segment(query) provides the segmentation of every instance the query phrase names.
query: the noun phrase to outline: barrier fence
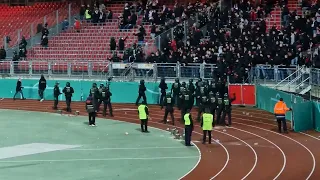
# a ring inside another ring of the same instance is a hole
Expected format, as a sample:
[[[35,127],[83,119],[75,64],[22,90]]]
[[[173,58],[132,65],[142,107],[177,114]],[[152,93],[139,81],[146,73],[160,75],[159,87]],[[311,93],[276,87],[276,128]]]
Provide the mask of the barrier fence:
[[[236,105],[242,105],[247,106],[245,105],[251,106],[255,106],[256,104],[256,92],[255,85],[251,84],[229,84],[229,95],[231,95],[235,94],[236,98],[234,102],[231,104]]]

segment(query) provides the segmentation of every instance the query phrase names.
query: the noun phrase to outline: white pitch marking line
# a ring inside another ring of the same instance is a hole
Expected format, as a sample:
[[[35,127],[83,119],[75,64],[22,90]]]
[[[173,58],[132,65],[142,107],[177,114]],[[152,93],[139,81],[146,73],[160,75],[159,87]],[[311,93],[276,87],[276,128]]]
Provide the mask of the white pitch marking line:
[[[187,159],[198,158],[198,156],[184,156],[180,157],[148,157],[142,158],[144,157],[138,158],[115,158],[97,159],[64,159],[56,160],[58,159],[48,160],[24,160],[18,161],[20,160],[14,161],[16,160],[8,161],[0,161],[0,163],[21,163],[38,162],[68,162],[85,161],[109,161],[126,160],[155,160],[172,159]]]
[[[233,123],[238,124],[240,124],[245,126],[252,127],[254,128],[263,130],[269,132],[273,133],[286,138],[291,140],[300,145],[307,150],[310,154],[313,160],[313,167],[310,173],[306,179],[308,180],[310,178],[314,171],[316,166],[316,161],[314,156],[312,152],[305,146],[301,143],[289,137],[282,134],[277,133],[267,129],[262,128],[255,126],[245,124],[236,122]]]
[[[282,168],[275,178],[273,180],[277,179],[284,170],[286,165],[286,156],[282,149],[274,143],[271,141],[261,136],[251,132],[236,128],[232,127],[230,127],[230,128],[240,131],[250,134],[265,140],[266,141],[270,143],[280,150],[280,151],[282,154],[284,160]]]
[[[133,150],[154,149],[183,149],[181,148],[185,149],[185,147],[183,146],[179,146],[175,147],[127,147],[111,148],[97,148],[93,149],[95,148],[87,149],[66,149],[66,151],[95,151],[112,150]]]
[[[243,140],[235,136],[228,134],[229,133],[219,132],[221,133],[232,137],[242,142],[248,146],[252,151],[253,152],[255,157],[255,161],[253,167],[251,169],[241,180],[243,180],[249,176],[255,168],[257,164],[258,158],[257,154],[253,147],[249,144]],[[214,178],[213,176],[210,180],[214,179],[216,176]]]

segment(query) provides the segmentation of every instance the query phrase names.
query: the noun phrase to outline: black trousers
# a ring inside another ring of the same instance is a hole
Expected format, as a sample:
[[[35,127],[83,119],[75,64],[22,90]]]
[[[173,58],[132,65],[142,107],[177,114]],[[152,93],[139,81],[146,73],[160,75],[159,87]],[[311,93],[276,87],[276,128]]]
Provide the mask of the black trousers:
[[[208,133],[209,141],[208,139],[209,143],[210,144],[211,144],[212,132],[211,130],[203,130],[203,143],[206,143],[206,138]]]
[[[160,98],[159,106],[160,105],[162,105],[166,96],[166,92],[162,92]]]
[[[204,108],[201,104],[198,108],[197,122],[198,121],[199,123],[201,119],[201,115],[204,111]]]
[[[287,130],[286,118],[284,117],[280,118],[277,118],[278,128],[278,130],[281,134],[282,130],[282,126],[283,124],[283,129],[285,133]]]
[[[180,106],[179,93],[173,93],[174,106],[175,104],[177,107],[181,107]]]
[[[222,123],[221,120],[222,122],[221,118],[222,119],[221,117],[223,109],[222,108],[218,108],[216,111],[217,115],[216,119],[217,121],[216,120],[217,124],[221,125],[220,124],[224,124],[224,122]]]
[[[97,112],[90,112],[92,113],[88,113],[89,119],[89,125],[95,125],[96,113]]]
[[[185,125],[185,145],[187,146],[191,145],[192,130],[192,126],[190,125]]]
[[[139,93],[139,94],[136,100],[136,104],[137,106],[141,98],[141,96],[146,103],[147,103],[147,99],[145,93]]]
[[[56,109],[57,109],[57,107],[59,102],[58,97],[54,97],[54,104],[53,108]]]
[[[221,123],[224,124],[231,125],[232,124],[231,117],[231,110],[223,110],[222,116],[221,119]],[[228,119],[227,124],[225,120],[226,115],[228,115]]]
[[[92,103],[94,107],[94,109],[98,111],[99,109],[99,99],[93,98],[92,101]]]
[[[211,105],[210,110],[210,112],[213,116],[215,119],[216,108],[214,107],[215,108],[211,107],[215,105]]]
[[[66,110],[69,112],[71,112],[71,101],[72,103],[71,97],[64,97],[66,98],[66,102],[67,108]]]
[[[113,116],[113,113],[112,106],[111,102],[107,100],[104,100],[102,101],[104,106],[103,109],[103,116],[106,116],[106,112],[108,108],[109,110],[109,115],[112,116]]]
[[[16,91],[14,95],[13,99],[15,99],[17,94],[20,93],[23,99],[24,99],[23,91],[21,89],[20,91]]]
[[[169,107],[166,107],[163,121],[166,125],[167,121],[167,117],[169,113],[170,114],[173,126],[174,124],[174,111],[172,107],[168,108]]]
[[[43,99],[44,97],[44,90],[40,89],[39,88],[38,92],[40,99]]]
[[[149,130],[147,129],[148,123],[148,119],[140,119],[141,123],[141,130],[142,132],[146,132]]]

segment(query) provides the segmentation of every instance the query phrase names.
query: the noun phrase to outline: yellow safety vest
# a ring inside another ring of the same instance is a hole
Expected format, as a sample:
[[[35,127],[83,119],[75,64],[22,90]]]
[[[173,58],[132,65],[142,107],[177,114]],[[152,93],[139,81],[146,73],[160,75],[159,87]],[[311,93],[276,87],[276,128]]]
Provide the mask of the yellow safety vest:
[[[91,19],[91,14],[89,14],[89,10],[86,10],[85,13],[85,18],[87,19]]]
[[[211,131],[213,128],[212,124],[213,122],[213,115],[208,113],[204,113],[203,116],[203,124],[202,128],[203,130],[207,130]]]
[[[186,113],[184,116],[185,125],[191,125],[191,121],[189,117],[190,113]]]
[[[139,119],[142,120],[146,120],[147,119],[147,115],[145,110],[146,106],[147,105],[139,105],[138,109],[139,113]]]

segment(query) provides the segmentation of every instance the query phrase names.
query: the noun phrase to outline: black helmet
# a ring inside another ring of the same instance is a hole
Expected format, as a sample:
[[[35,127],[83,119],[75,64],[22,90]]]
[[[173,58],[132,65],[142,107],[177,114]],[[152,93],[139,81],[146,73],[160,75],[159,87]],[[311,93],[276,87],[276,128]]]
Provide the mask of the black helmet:
[[[66,87],[70,87],[70,82],[67,82],[66,85]]]
[[[146,82],[143,80],[144,79],[140,80],[140,84],[144,84]]]
[[[95,84],[94,82],[92,85],[93,88],[96,88],[97,86],[96,82]]]

